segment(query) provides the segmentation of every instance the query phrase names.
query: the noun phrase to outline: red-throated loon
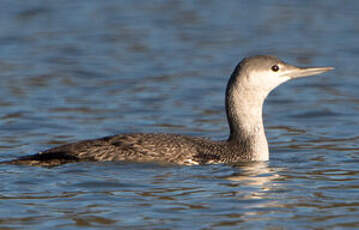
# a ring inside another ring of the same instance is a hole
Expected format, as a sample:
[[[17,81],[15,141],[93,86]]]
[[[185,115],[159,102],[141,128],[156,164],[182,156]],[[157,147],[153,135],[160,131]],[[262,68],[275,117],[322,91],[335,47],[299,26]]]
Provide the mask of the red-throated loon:
[[[32,155],[24,156],[4,163],[28,165],[53,166],[69,162],[84,161],[112,161],[161,162],[183,165],[218,163],[232,163],[242,161],[265,161],[269,159],[269,151],[262,118],[262,108],[266,97],[277,86],[291,79],[318,74],[332,70],[332,67],[320,67],[300,68],[285,63],[276,57],[267,55],[259,55],[245,58],[236,66],[227,84],[225,100],[226,112],[230,130],[228,140],[214,141],[208,139],[183,135],[146,133],[123,134],[90,140],[86,140],[57,147]]]

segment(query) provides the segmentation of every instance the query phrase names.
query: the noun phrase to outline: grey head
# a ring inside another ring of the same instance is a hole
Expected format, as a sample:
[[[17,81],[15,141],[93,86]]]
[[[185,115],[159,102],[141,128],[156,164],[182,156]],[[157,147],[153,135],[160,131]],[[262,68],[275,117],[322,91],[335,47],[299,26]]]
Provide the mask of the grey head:
[[[231,81],[234,81],[242,87],[244,87],[248,91],[255,91],[258,96],[266,97],[270,92],[272,90],[279,85],[289,80],[297,78],[315,75],[332,70],[332,67],[305,67],[305,68],[293,66],[282,61],[278,58],[274,56],[266,55],[259,55],[255,56],[249,57],[243,59],[237,66],[231,77]]]

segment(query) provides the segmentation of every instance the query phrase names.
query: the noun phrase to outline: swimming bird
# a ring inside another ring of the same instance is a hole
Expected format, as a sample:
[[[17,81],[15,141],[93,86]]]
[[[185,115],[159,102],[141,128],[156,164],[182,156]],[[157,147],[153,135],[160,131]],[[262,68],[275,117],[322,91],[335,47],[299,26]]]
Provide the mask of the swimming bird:
[[[142,133],[122,134],[68,144],[52,148],[42,152],[17,158],[3,163],[27,165],[54,166],[70,162],[85,161],[120,161],[153,162],[171,163],[181,165],[190,165],[220,163],[232,163],[244,161],[269,161],[269,151],[262,118],[262,112],[263,104],[267,96],[274,88],[287,81],[296,78],[320,74],[332,70],[332,67],[313,67],[301,68],[285,63],[275,56],[265,55],[258,55],[245,58],[236,66],[228,82],[225,97],[225,105],[227,118],[229,126],[229,135],[227,140],[216,141],[204,138],[182,135],[159,133]]]

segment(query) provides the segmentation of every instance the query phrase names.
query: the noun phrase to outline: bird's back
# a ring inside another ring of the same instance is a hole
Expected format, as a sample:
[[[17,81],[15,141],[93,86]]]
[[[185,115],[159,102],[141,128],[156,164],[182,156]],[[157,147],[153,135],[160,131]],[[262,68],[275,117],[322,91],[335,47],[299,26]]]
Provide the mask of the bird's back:
[[[75,161],[113,161],[158,162],[170,163],[182,165],[187,165],[213,163],[222,163],[232,161],[227,157],[232,155],[233,150],[226,141],[213,141],[203,138],[180,135],[172,134],[152,134],[138,133],[136,134],[122,134],[114,136],[110,136],[98,139],[86,140],[53,148],[33,155],[21,157],[10,162],[16,164],[35,165],[52,166]]]

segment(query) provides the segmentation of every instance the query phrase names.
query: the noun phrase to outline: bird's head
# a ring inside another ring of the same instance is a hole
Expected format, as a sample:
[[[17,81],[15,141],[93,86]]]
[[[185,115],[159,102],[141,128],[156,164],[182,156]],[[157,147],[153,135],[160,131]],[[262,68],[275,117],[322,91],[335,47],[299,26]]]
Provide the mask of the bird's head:
[[[297,78],[315,75],[329,71],[333,69],[332,67],[297,67],[286,63],[282,61],[278,58],[274,56],[264,55],[258,55],[256,56],[248,57],[243,59],[237,66],[235,70],[232,75],[233,80],[235,80],[237,86],[242,90],[250,92],[254,92],[265,97],[275,88],[281,84],[289,80]]]

